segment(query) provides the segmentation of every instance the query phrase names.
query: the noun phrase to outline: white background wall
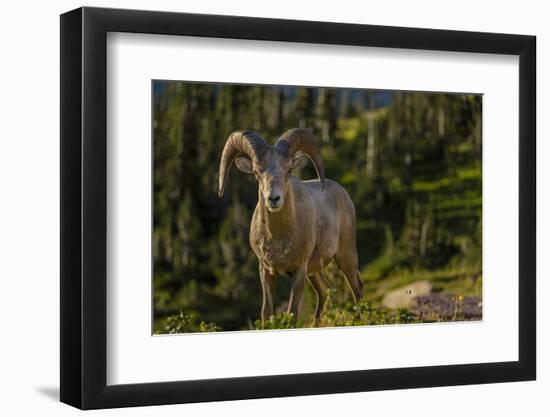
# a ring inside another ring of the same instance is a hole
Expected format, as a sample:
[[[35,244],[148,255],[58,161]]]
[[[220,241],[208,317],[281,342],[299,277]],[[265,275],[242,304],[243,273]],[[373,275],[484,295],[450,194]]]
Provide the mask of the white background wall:
[[[5,415],[74,415],[78,411],[58,402],[59,290],[59,14],[82,5],[76,1],[63,0],[55,2],[6,2],[2,5],[0,83],[0,191],[0,320],[2,333],[0,347],[0,414]],[[550,179],[550,164],[542,165],[550,156],[550,146],[542,140],[550,125],[542,118],[550,96],[549,85],[543,74],[548,74],[550,31],[544,2],[535,0],[487,2],[464,0],[457,2],[407,0],[399,1],[378,0],[374,2],[343,0],[329,2],[288,0],[265,2],[250,0],[205,0],[190,2],[160,0],[88,1],[85,5],[332,21],[388,25],[533,34],[538,36],[538,209],[539,213],[538,232],[538,381],[534,382],[351,394],[113,410],[94,413],[101,415],[193,415],[264,416],[295,415],[300,412],[326,416],[346,413],[389,416],[406,415],[411,416],[518,415],[541,416],[549,414],[550,368],[547,353],[550,342],[550,310],[542,296],[550,291],[548,252],[550,248],[550,221],[541,214],[550,209],[550,193],[546,185]]]

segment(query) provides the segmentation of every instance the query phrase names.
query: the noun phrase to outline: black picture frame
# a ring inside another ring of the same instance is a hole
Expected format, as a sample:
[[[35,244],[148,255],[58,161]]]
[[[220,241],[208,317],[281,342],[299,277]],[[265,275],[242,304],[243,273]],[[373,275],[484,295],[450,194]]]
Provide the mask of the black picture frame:
[[[304,21],[83,7],[61,15],[61,306],[60,310],[61,330],[61,401],[79,408],[87,409],[291,396],[532,380],[536,378],[536,129],[536,38],[531,36]],[[107,182],[106,41],[108,32],[121,32],[277,41],[514,55],[519,56],[519,293],[519,361],[506,362],[265,376],[118,385],[107,386],[106,300],[107,296]]]

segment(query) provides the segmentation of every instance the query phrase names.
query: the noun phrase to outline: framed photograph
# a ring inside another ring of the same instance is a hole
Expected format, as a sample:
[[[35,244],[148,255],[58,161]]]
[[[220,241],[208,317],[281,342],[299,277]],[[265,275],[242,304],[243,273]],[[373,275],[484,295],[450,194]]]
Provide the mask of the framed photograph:
[[[535,258],[536,233],[535,148],[535,37],[531,36],[226,16],[93,8],[82,8],[61,15],[61,401],[85,409],[534,380],[536,375]]]

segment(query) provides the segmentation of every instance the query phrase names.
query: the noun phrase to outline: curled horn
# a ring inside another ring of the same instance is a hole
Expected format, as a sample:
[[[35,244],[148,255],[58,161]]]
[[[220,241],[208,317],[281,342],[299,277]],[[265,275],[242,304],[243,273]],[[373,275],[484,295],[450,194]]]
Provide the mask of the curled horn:
[[[230,169],[236,158],[243,155],[247,155],[252,161],[262,159],[269,146],[261,136],[253,131],[244,131],[236,131],[231,134],[226,141],[220,161],[219,182],[219,197],[223,196],[224,191]]]
[[[313,135],[309,130],[301,128],[296,128],[287,131],[279,138],[275,145],[276,150],[280,153],[291,158],[298,152],[302,152],[306,154],[314,164],[322,189],[324,189],[325,179],[324,165],[321,157],[319,145]]]

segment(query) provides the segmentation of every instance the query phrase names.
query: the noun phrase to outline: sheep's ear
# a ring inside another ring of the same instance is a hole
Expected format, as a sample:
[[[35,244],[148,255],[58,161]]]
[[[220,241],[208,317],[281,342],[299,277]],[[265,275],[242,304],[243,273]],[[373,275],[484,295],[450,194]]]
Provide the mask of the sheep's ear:
[[[242,157],[238,157],[235,161],[235,163],[238,169],[243,172],[248,174],[252,174],[253,172],[252,163],[250,159],[248,158]]]
[[[295,170],[299,170],[305,167],[309,161],[309,157],[305,154],[300,154],[295,157],[294,158],[292,162],[292,169]]]

